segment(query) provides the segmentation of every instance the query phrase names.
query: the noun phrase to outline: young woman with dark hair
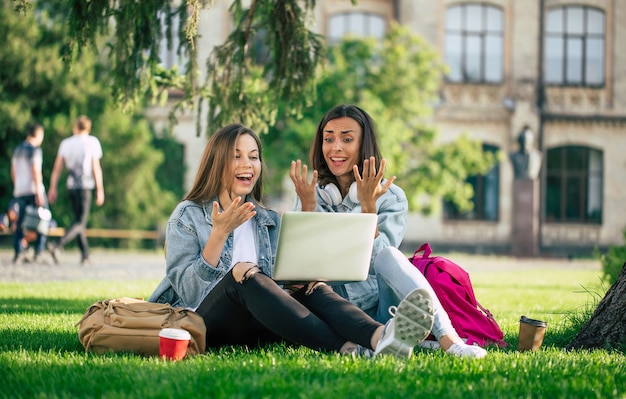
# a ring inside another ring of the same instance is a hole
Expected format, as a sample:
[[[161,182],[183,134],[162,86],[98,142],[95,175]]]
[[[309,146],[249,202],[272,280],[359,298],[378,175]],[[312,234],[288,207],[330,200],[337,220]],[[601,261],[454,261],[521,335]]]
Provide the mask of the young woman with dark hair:
[[[334,212],[353,212],[374,213],[378,215],[378,223],[372,256],[372,264],[369,277],[366,281],[333,286],[334,290],[380,322],[385,323],[390,317],[389,308],[393,309],[405,295],[416,289],[428,291],[433,300],[434,308],[434,323],[432,332],[441,347],[446,353],[464,357],[483,358],[487,352],[481,347],[466,344],[459,336],[429,283],[398,249],[407,228],[408,202],[404,191],[394,183],[395,176],[384,179],[386,161],[382,156],[378,146],[374,121],[363,109],[354,105],[339,105],[328,111],[319,122],[310,153],[310,160],[313,170],[311,182],[308,176],[308,167],[299,160],[291,162],[290,174],[298,197],[297,208],[303,211]]]

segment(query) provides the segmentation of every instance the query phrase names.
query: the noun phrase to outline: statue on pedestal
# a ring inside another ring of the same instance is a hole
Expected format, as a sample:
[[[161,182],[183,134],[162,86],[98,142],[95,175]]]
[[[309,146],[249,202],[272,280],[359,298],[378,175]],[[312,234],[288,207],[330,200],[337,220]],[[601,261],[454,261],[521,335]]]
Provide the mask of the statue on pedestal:
[[[519,150],[510,154],[510,158],[514,169],[514,175],[516,179],[527,179],[534,180],[538,177],[542,161],[542,153],[533,147],[534,141],[534,132],[527,126],[525,126],[518,137],[519,146]]]

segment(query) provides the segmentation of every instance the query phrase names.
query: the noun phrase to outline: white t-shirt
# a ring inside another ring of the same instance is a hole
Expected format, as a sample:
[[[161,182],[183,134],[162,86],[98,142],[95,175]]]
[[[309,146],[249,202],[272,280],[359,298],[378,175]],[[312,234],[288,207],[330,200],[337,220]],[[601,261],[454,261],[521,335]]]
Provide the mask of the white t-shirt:
[[[98,139],[94,136],[86,134],[75,134],[63,140],[59,146],[58,155],[64,159],[65,166],[68,170],[67,185],[67,189],[91,189],[95,188],[95,181],[93,173],[92,164],[93,159],[98,159],[102,158],[102,148]]]
[[[234,230],[233,245],[233,251],[232,264],[233,266],[239,262],[248,262],[258,264],[256,245],[253,230],[252,220],[248,220]]]

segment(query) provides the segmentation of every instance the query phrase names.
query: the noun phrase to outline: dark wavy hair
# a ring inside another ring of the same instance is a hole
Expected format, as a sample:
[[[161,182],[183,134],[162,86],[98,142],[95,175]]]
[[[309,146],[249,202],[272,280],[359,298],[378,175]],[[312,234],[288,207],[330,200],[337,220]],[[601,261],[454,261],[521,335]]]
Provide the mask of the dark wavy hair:
[[[322,149],[324,128],[329,121],[344,117],[348,117],[356,121],[360,126],[362,130],[362,140],[358,165],[359,170],[362,174],[363,161],[371,156],[375,157],[377,168],[382,160],[382,156],[377,141],[377,136],[375,123],[369,114],[358,106],[354,105],[343,104],[335,107],[330,110],[324,115],[319,124],[314,138],[309,157],[309,161],[314,170],[318,171],[319,184],[323,186],[330,183],[338,184],[336,177],[333,175],[325,161]]]
[[[27,136],[34,137],[35,137],[37,132],[39,129],[43,129],[43,126],[40,124],[36,122],[32,122],[27,125],[26,130]]]

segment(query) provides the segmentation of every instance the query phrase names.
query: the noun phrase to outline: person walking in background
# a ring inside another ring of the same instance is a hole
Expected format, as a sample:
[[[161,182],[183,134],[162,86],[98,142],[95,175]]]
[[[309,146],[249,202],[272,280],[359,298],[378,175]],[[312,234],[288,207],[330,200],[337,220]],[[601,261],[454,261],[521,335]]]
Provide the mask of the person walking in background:
[[[25,256],[24,237],[24,230],[23,225],[26,212],[26,206],[47,207],[47,203],[42,175],[43,155],[41,145],[44,139],[44,129],[42,125],[32,122],[27,128],[27,135],[25,141],[18,145],[14,151],[11,162],[11,177],[14,187],[13,195],[16,201],[17,215],[13,240],[14,252],[13,264],[22,264],[29,261]],[[34,262],[42,261],[41,254],[46,244],[47,236],[36,231]]]
[[[394,184],[395,176],[385,179],[384,175],[386,164],[379,149],[374,121],[367,112],[355,105],[339,105],[328,111],[319,123],[310,153],[310,162],[313,168],[312,181],[308,180],[308,167],[299,160],[291,162],[290,177],[295,186],[297,197],[296,209],[304,211],[333,212],[351,212],[374,213],[378,215],[378,225],[372,253],[372,264],[369,276],[365,281],[332,286],[338,293],[383,324],[389,319],[388,308],[395,306],[407,293],[417,289],[425,289],[433,297],[434,321],[432,332],[441,348],[448,354],[471,358],[482,358],[488,353],[481,347],[465,344],[454,328],[447,314],[427,280],[398,248],[407,229],[408,202],[403,189]]]
[[[55,203],[58,195],[57,188],[60,176],[64,166],[68,169],[68,173],[66,182],[74,218],[73,222],[64,235],[57,243],[48,242],[48,248],[54,260],[58,265],[58,254],[73,238],[78,238],[78,245],[81,252],[81,265],[89,264],[89,253],[86,230],[94,188],[96,192],[96,205],[101,206],[105,199],[103,184],[103,175],[100,160],[103,154],[100,142],[96,137],[90,134],[92,122],[87,116],[79,116],[73,127],[73,135],[63,140],[59,147],[51,175],[50,186],[48,197],[51,204]]]

